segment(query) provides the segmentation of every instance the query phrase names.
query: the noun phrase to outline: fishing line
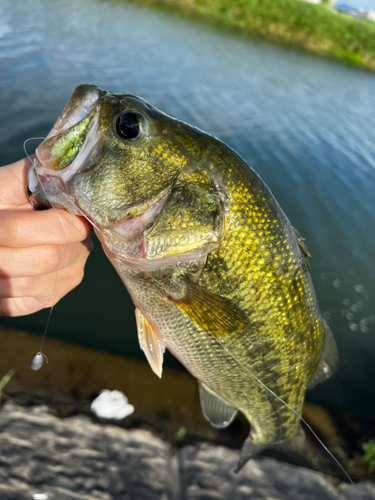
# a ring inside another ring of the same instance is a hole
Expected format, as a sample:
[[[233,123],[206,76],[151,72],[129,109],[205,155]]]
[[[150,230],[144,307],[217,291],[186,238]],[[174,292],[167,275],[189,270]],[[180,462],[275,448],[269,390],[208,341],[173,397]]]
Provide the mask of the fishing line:
[[[359,492],[352,479],[345,469],[318,436],[312,428],[301,415],[264,383],[247,367],[239,360],[235,358],[232,352],[216,337],[215,337],[225,352],[248,373],[253,378],[265,389],[275,398],[279,401],[294,414],[298,417],[301,422],[308,428],[311,433],[326,452],[333,460],[344,474],[345,476],[354,487],[359,500],[363,500]],[[150,278],[157,283],[158,287],[164,294],[166,293],[162,286],[158,281],[158,280],[142,269],[139,265],[135,264],[140,270]]]
[[[39,370],[42,366],[45,359],[48,364],[48,358],[42,351],[45,341],[52,314],[54,308],[54,304],[56,299],[58,290],[65,266],[67,254],[67,235],[65,226],[59,213],[49,198],[41,180],[35,168],[35,173],[46,197],[52,208],[56,214],[64,230],[65,242],[63,246],[64,251],[63,260],[63,264],[60,274],[58,269],[57,272],[57,277],[55,289],[53,296],[52,305],[49,312],[40,347],[39,351],[34,355],[32,357],[30,361],[30,369],[35,370]],[[33,166],[34,162],[30,157],[26,148],[27,143],[32,140],[44,140],[46,137],[35,137],[26,140],[23,145],[24,151]]]
[[[263,382],[247,367],[239,360],[234,355],[226,346],[225,344],[215,337],[225,352],[248,373],[255,380],[275,398],[279,401],[295,415],[307,428],[326,452],[333,460],[345,476],[355,489],[359,500],[363,500],[352,479],[345,469],[318,436],[312,428],[300,414]],[[166,292],[160,282],[146,271],[139,265],[133,262],[134,265],[139,268],[139,270],[154,281],[165,296]],[[105,237],[104,233],[94,224],[92,225]],[[88,219],[83,213],[79,208],[78,210]]]
[[[352,479],[345,469],[323,442],[312,428],[300,414],[263,382],[247,367],[239,360],[235,358],[233,353],[216,337],[215,338],[226,353],[238,364],[255,380],[275,398],[279,401],[295,415],[307,428],[326,452],[333,460],[354,488],[359,499],[362,500],[362,498]],[[75,209],[79,211],[86,220],[105,238],[105,234],[78,206],[74,204],[66,194],[62,193],[66,198],[70,204],[74,205]],[[165,296],[166,292],[161,284],[157,279],[142,268],[139,264],[132,262],[132,264],[153,281]],[[241,246],[243,246],[243,242],[239,242]]]
[[[323,448],[326,452],[333,460],[349,481],[352,486],[354,487],[359,500],[363,500],[351,477],[345,469],[332,453],[317,435],[303,417],[285,401],[280,397],[270,388],[263,382],[247,367],[239,360],[236,359],[233,354],[223,343],[220,339],[217,338],[218,342],[229,356],[236,362],[247,372],[264,388],[274,397],[282,403],[287,408],[300,419]],[[235,236],[238,244],[243,247],[246,251],[247,249],[242,241],[239,241],[237,236]],[[265,286],[267,284],[267,280],[263,277],[261,280]],[[271,294],[271,300],[274,306],[276,305]],[[257,266],[259,272],[260,270],[259,266],[254,259],[254,262]],[[279,324],[278,318],[276,319]]]
[[[33,163],[33,159],[32,161],[28,153],[26,148],[26,144],[30,141],[36,140],[40,140],[42,141],[46,138],[44,137],[31,137],[33,138],[26,139],[23,144],[23,148],[25,153],[30,161]]]
[[[362,499],[353,481],[350,476],[345,469],[317,435],[303,417],[287,403],[281,398],[265,384],[247,367],[231,353],[221,341],[217,339],[222,347],[229,356],[236,362],[247,372],[264,388],[273,396],[278,400],[297,416],[304,424],[309,430],[323,448],[334,461],[338,466],[352,485],[353,485],[360,500]]]

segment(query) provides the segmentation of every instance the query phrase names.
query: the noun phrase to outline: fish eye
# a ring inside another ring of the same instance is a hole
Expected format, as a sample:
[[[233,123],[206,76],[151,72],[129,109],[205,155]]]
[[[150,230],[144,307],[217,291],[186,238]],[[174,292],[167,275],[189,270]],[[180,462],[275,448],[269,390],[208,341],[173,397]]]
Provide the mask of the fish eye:
[[[141,136],[143,132],[144,126],[144,119],[139,113],[127,111],[123,113],[117,118],[116,125],[116,130],[119,136],[124,139],[129,140],[134,140]]]

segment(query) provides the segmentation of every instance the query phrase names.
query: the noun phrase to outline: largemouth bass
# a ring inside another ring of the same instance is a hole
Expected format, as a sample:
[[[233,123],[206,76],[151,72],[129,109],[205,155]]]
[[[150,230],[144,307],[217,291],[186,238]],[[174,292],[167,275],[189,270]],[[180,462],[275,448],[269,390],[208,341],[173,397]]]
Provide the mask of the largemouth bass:
[[[301,434],[300,417],[306,389],[331,376],[337,368],[338,358],[335,341],[319,310],[309,271],[308,251],[301,236],[293,227],[262,180],[240,156],[218,139],[168,115],[139,97],[127,94],[112,94],[92,85],[79,85],[50,133],[36,151],[36,159],[29,173],[28,187],[30,199],[36,208],[60,207],[91,221],[107,255],[126,286],[135,305],[140,345],[155,373],[161,377],[164,351],[167,347],[198,380],[201,404],[204,416],[215,428],[230,425],[239,409],[251,423],[251,431],[243,446],[237,468],[265,447],[298,439]]]

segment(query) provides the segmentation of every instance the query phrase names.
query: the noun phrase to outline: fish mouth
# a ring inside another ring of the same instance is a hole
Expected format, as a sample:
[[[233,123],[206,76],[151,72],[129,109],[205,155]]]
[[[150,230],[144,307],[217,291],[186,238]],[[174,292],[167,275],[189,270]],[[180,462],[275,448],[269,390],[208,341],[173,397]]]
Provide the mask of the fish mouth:
[[[28,176],[27,193],[30,204],[37,210],[45,210],[53,207],[60,208],[61,206],[56,200],[56,195],[61,192],[61,189],[64,189],[64,185],[62,181],[58,176],[48,175],[38,175],[36,171],[40,167],[37,159],[35,159],[33,164],[30,168]]]
[[[76,90],[63,112],[46,138],[36,149],[36,156],[32,166],[29,171],[27,190],[30,203],[37,209],[44,209],[53,206],[63,206],[59,201],[61,192],[69,196],[70,192],[68,184],[74,175],[90,166],[92,160],[98,153],[100,145],[99,136],[101,132],[99,126],[100,112],[98,104],[102,97],[108,93],[98,87],[89,85],[81,85]],[[75,101],[80,99],[78,106]]]

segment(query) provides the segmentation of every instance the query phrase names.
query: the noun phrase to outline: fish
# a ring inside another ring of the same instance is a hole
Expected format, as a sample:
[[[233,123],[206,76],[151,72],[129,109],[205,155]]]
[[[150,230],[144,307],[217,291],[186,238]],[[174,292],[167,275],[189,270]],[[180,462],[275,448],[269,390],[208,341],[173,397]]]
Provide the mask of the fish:
[[[126,93],[112,93],[90,84],[82,84],[75,89],[68,103],[49,134],[36,150],[36,157],[29,171],[27,187],[30,201],[35,209],[63,208],[76,215],[83,215],[91,222],[107,256],[124,283],[134,303],[139,342],[153,371],[161,378],[164,352],[167,348],[197,380],[203,416],[216,428],[228,427],[239,410],[250,423],[250,432],[242,447],[236,467],[237,472],[252,457],[267,447],[303,442],[301,415],[306,390],[332,376],[338,367],[338,352],[334,338],[319,309],[310,274],[309,253],[303,237],[291,224],[269,189],[254,170],[235,151],[218,139],[164,112],[140,97]]]

